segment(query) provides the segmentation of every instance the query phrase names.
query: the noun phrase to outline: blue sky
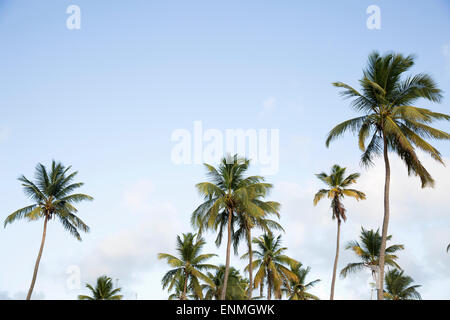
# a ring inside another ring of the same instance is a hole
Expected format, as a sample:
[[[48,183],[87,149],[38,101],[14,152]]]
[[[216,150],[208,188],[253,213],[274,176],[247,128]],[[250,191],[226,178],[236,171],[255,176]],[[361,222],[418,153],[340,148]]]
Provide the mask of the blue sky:
[[[320,185],[313,175],[337,163],[364,174],[359,187],[369,195],[362,207],[349,203],[350,219],[344,227],[342,243],[357,238],[360,226],[377,228],[381,223],[382,166],[367,171],[359,167],[359,153],[354,138],[349,136],[326,149],[323,140],[331,126],[355,114],[330,83],[339,80],[356,86],[370,51],[393,51],[418,55],[413,72],[429,72],[446,93],[442,105],[418,104],[449,114],[450,70],[450,3],[444,0],[422,2],[398,1],[153,1],[46,1],[0,0],[0,147],[2,158],[0,169],[0,218],[29,203],[16,180],[21,173],[32,178],[35,165],[57,159],[79,171],[79,179],[86,183],[83,191],[96,197],[94,202],[80,205],[80,215],[92,228],[80,244],[55,223],[51,224],[35,290],[36,296],[48,299],[72,299],[84,290],[68,290],[66,268],[72,265],[80,266],[83,284],[106,271],[119,280],[129,298],[166,298],[159,285],[165,266],[156,259],[156,253],[173,251],[176,234],[190,231],[189,215],[201,201],[193,185],[205,179],[204,169],[198,165],[174,165],[171,160],[171,133],[178,128],[192,129],[194,121],[201,120],[204,127],[222,130],[231,128],[280,129],[280,165],[278,174],[267,177],[275,186],[272,198],[283,203],[282,222],[286,227],[285,242],[291,255],[312,267],[312,275],[323,279],[316,292],[323,298],[327,298],[334,247],[334,226],[326,205],[312,208],[312,196]],[[450,256],[445,254],[445,244],[449,242],[448,191],[449,170],[425,158],[438,183],[434,190],[420,190],[417,178],[407,178],[405,169],[399,164],[392,199],[394,208],[391,232],[407,249],[400,255],[406,272],[422,285],[425,298],[448,299],[450,280],[443,270],[450,268]],[[0,297],[21,298],[28,287],[40,241],[42,224],[23,221],[0,231],[0,248],[6,260],[0,266]],[[367,298],[366,274],[338,281],[336,296],[343,299]],[[81,30],[68,30],[66,8],[73,3],[81,8]],[[375,4],[381,8],[381,30],[368,30],[366,8]],[[435,143],[445,158],[450,156],[449,143]],[[224,249],[211,246],[206,249],[220,253],[219,262],[224,262]],[[342,268],[353,256],[344,253],[340,263]],[[439,128],[450,132],[449,123],[439,123]],[[238,258],[233,259],[235,265],[242,265]]]

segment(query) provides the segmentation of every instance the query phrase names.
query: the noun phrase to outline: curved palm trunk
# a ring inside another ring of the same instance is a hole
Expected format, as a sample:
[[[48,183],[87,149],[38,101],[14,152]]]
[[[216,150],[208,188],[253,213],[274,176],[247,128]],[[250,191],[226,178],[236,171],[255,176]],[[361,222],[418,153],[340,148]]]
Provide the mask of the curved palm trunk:
[[[43,236],[42,237],[40,248],[37,259],[35,265],[32,281],[27,295],[26,300],[30,300],[34,287],[35,284],[39,266],[45,242],[46,236],[46,232],[48,219],[47,215],[44,220]]]
[[[247,233],[248,237],[247,242],[248,242],[249,258],[249,282],[248,299],[250,300],[252,299],[253,283],[253,274],[252,265],[253,261],[252,256],[251,234],[251,228],[248,228]]]
[[[389,204],[390,182],[390,166],[388,154],[388,149],[386,137],[383,134],[384,144],[384,150],[385,172],[385,177],[384,200],[384,214],[382,230],[382,236],[380,252],[379,267],[379,286],[377,289],[377,295],[379,301],[384,299],[383,291],[384,275],[386,240],[387,236],[389,219],[390,211]]]
[[[334,263],[332,280],[330,298],[330,300],[334,300],[334,293],[335,287],[336,275],[338,260],[339,255],[340,239],[340,229],[341,221],[339,217],[338,216],[337,229],[337,236],[336,249],[336,253]]]
[[[226,254],[226,262],[224,280],[223,286],[221,294],[221,300],[225,300],[227,288],[228,278],[229,274],[230,260],[231,237],[231,232],[232,214],[232,210],[228,209],[229,214],[228,219],[228,224],[227,228],[228,232],[227,249]]]

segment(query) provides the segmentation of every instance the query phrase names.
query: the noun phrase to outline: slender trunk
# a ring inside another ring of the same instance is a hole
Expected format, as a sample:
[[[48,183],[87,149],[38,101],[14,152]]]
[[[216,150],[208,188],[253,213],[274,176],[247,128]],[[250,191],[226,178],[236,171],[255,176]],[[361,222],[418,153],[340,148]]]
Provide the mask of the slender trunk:
[[[330,298],[330,300],[334,300],[334,293],[335,287],[336,275],[338,260],[339,255],[340,239],[340,229],[341,221],[339,217],[338,216],[337,229],[337,234],[336,249],[336,253],[334,263],[332,280]]]
[[[231,232],[232,214],[232,210],[228,209],[229,216],[228,217],[228,239],[227,243],[226,260],[225,272],[224,279],[223,288],[221,294],[221,300],[225,300],[227,288],[229,272],[230,262],[230,258],[231,238]]]
[[[247,232],[248,236],[247,243],[248,241],[249,259],[249,282],[248,299],[250,300],[252,299],[253,283],[253,274],[252,265],[253,261],[252,257],[253,253],[252,253],[251,234],[251,228],[248,228]]]
[[[48,220],[48,216],[46,215],[44,222],[43,233],[40,248],[37,259],[35,265],[34,271],[31,284],[27,295],[26,300],[30,300],[34,287],[35,284],[39,266],[45,242],[46,236],[47,224]]]
[[[389,217],[390,213],[389,204],[390,182],[390,167],[388,153],[387,139],[383,133],[384,147],[385,175],[384,201],[384,214],[382,230],[382,237],[380,250],[379,269],[379,286],[377,289],[377,294],[378,300],[383,300],[384,298],[383,292],[384,274],[385,257],[386,241],[388,229]]]
[[[261,281],[260,284],[260,298],[263,298],[263,281]]]
[[[271,289],[272,283],[271,285],[271,280],[270,271],[268,274],[268,285],[267,296],[268,300],[271,300],[271,295],[272,287]]]
[[[187,290],[188,277],[185,269],[185,279],[183,293],[181,299],[182,300],[186,300]]]

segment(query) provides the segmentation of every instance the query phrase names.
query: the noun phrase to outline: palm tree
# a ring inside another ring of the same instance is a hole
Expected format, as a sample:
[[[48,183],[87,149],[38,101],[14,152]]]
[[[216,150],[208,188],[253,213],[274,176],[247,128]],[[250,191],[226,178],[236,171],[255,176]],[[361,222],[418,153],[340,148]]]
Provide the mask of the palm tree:
[[[274,231],[285,231],[280,224],[273,220],[265,218],[272,213],[279,218],[279,211],[280,205],[278,202],[268,201],[267,202],[262,200],[263,195],[259,194],[252,196],[252,201],[257,207],[261,209],[261,213],[257,216],[249,214],[246,212],[237,210],[238,215],[235,220],[238,228],[233,234],[233,245],[235,254],[238,255],[238,248],[241,241],[245,241],[248,249],[249,267],[248,271],[249,275],[249,281],[248,300],[252,299],[253,279],[253,270],[252,266],[253,262],[252,241],[252,229],[256,227],[265,232]]]
[[[252,229],[257,227],[267,233],[273,231],[285,231],[280,224],[273,220],[262,218],[263,217],[258,218],[252,217],[244,213],[238,216],[238,221],[239,229],[234,233],[233,238],[233,243],[235,254],[238,254],[238,247],[241,241],[245,241],[248,249],[248,258],[249,262],[248,266],[249,280],[249,289],[247,293],[248,299],[252,299],[252,294],[254,286],[253,283],[253,260],[252,235]]]
[[[353,189],[349,189],[348,187],[356,182],[360,175],[359,173],[353,173],[346,177],[345,176],[346,167],[345,169],[335,164],[331,169],[331,174],[329,175],[323,172],[316,175],[319,179],[327,185],[331,189],[322,189],[317,192],[314,198],[313,202],[316,207],[319,201],[326,197],[331,200],[332,218],[337,220],[337,232],[336,251],[334,263],[330,296],[330,300],[334,300],[334,293],[339,252],[340,242],[340,229],[341,221],[346,221],[346,210],[342,203],[342,199],[346,196],[354,198],[358,201],[367,198],[363,192]]]
[[[238,270],[230,266],[230,269],[225,300],[246,300],[247,296],[247,291],[249,287],[249,281],[241,276]],[[208,272],[208,275],[213,282],[214,286],[208,284],[204,284],[202,287],[206,291],[204,295],[205,300],[210,300],[214,299],[219,300],[223,287],[223,283],[225,270],[225,266],[221,265],[214,274]]]
[[[318,297],[308,292],[307,291],[315,286],[319,282],[322,280],[318,279],[306,283],[306,278],[309,273],[311,269],[311,267],[303,268],[300,262],[297,266],[291,266],[291,271],[296,275],[298,280],[291,280],[283,285],[286,287],[283,290],[286,294],[289,300],[320,300]]]
[[[377,271],[379,264],[379,260],[381,244],[381,236],[378,229],[376,232],[373,230],[366,230],[362,227],[360,238],[361,244],[356,241],[349,241],[345,249],[354,251],[353,252],[357,255],[361,262],[350,263],[344,268],[341,271],[340,275],[344,278],[350,273],[356,272],[366,268],[370,269],[375,282],[377,282]],[[394,253],[405,248],[403,245],[393,245],[386,248],[385,264],[394,268],[401,269],[396,261],[398,258]],[[387,241],[391,240],[392,236],[388,235]]]
[[[213,254],[201,254],[202,248],[206,243],[203,238],[199,237],[196,234],[188,233],[182,235],[183,239],[179,236],[177,236],[177,250],[179,258],[169,254],[163,253],[158,253],[158,259],[165,259],[169,265],[174,268],[166,273],[162,279],[163,289],[167,287],[169,292],[176,286],[179,285],[180,279],[184,280],[182,295],[180,296],[180,300],[185,300],[187,297],[188,289],[191,288],[195,295],[201,298],[202,296],[202,289],[198,279],[200,279],[214,286],[214,284],[209,277],[201,272],[205,270],[216,269],[218,268],[215,266],[204,262],[217,255]]]
[[[22,183],[25,193],[35,203],[14,212],[7,217],[4,222],[5,227],[9,224],[17,220],[26,218],[29,221],[35,221],[44,218],[43,234],[39,251],[37,258],[31,283],[26,299],[30,301],[36,279],[46,237],[47,227],[47,222],[53,218],[58,218],[66,230],[81,242],[81,237],[78,231],[88,232],[89,228],[80,218],[76,216],[77,210],[73,204],[86,200],[93,200],[93,197],[83,194],[73,193],[73,191],[83,186],[83,183],[74,183],[73,181],[78,172],[68,173],[71,167],[65,167],[59,162],[52,161],[51,168],[49,172],[44,165],[40,164],[36,165],[35,182],[30,181],[23,175],[17,179]]]
[[[122,300],[123,295],[118,295],[122,288],[113,288],[113,283],[111,278],[105,275],[97,278],[97,282],[95,288],[89,284],[86,284],[86,287],[92,292],[92,296],[83,295],[79,295],[78,298],[80,300]]]
[[[260,287],[260,295],[263,296],[263,290],[264,280],[267,284],[267,299],[271,300],[272,291],[276,299],[281,299],[282,295],[282,284],[291,281],[298,281],[297,275],[287,267],[294,267],[299,264],[299,262],[283,254],[287,249],[286,247],[281,247],[281,235],[275,238],[271,232],[269,232],[259,237],[253,239],[253,243],[257,246],[258,250],[253,251],[256,258],[252,267],[259,270],[256,273],[254,280],[254,287],[256,288]],[[247,259],[248,257],[248,252],[240,258]],[[248,270],[249,266],[244,269]]]
[[[433,186],[434,180],[421,163],[416,153],[416,148],[420,149],[427,153],[438,162],[444,163],[438,150],[428,143],[425,139],[449,140],[450,135],[429,125],[436,120],[450,120],[450,116],[413,106],[418,99],[422,98],[432,102],[440,102],[442,98],[441,91],[430,76],[422,73],[412,76],[403,76],[414,64],[414,57],[391,53],[381,56],[375,51],[369,57],[368,66],[363,73],[363,77],[360,82],[362,88],[361,92],[342,82],[337,82],[332,85],[344,89],[341,94],[346,98],[353,98],[352,106],[364,115],[346,121],[333,128],[329,133],[326,142],[327,147],[335,139],[341,136],[347,131],[351,131],[358,136],[359,149],[363,152],[361,159],[362,165],[371,166],[376,156],[383,155],[385,166],[384,211],[381,248],[379,268],[381,285],[378,289],[378,300],[383,299],[382,291],[384,278],[385,252],[389,220],[390,167],[389,158],[389,151],[399,155],[408,168],[408,174],[413,174],[421,178],[422,187]],[[366,147],[366,141],[369,137],[370,141]]]
[[[422,286],[418,285],[410,285],[415,281],[410,277],[402,274],[405,272],[394,269],[387,272],[385,278],[386,290],[384,293],[384,297],[389,300],[421,300],[421,295],[416,289]]]
[[[175,283],[173,287],[174,293],[173,293],[169,295],[168,300],[189,300],[188,298],[194,299],[198,299],[200,298],[195,295],[195,293],[189,294],[187,294],[189,292],[193,292],[193,289],[192,284],[188,284],[185,297],[184,295],[184,291],[185,287],[186,279],[185,275],[181,275],[180,277],[175,280]]]
[[[204,196],[205,201],[192,213],[191,222],[194,227],[198,229],[199,235],[205,230],[211,229],[216,231],[220,227],[218,239],[215,244],[220,244],[222,235],[222,230],[226,225],[227,231],[226,266],[224,278],[224,287],[221,296],[221,300],[225,300],[226,289],[228,281],[230,262],[230,253],[233,230],[233,218],[238,212],[245,212],[250,215],[257,217],[263,215],[263,210],[254,203],[252,195],[259,194],[264,196],[272,186],[271,184],[263,183],[264,178],[259,176],[254,176],[244,177],[245,172],[249,169],[249,160],[236,156],[223,158],[221,163],[217,169],[205,163],[211,182],[198,183],[196,186],[200,194]]]

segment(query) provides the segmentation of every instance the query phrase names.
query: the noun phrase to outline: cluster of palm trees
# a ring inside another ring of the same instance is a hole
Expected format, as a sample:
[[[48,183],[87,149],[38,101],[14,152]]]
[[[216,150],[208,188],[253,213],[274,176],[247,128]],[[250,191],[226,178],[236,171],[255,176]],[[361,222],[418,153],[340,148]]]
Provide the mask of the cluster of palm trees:
[[[177,255],[159,254],[159,259],[164,259],[172,268],[162,279],[163,287],[171,291],[171,299],[248,299],[265,297],[280,299],[283,295],[292,300],[319,299],[308,292],[319,280],[307,282],[306,278],[311,269],[285,254],[286,248],[281,246],[281,236],[274,233],[285,231],[275,219],[280,218],[280,203],[265,200],[273,186],[260,176],[246,176],[250,161],[236,155],[225,157],[217,168],[211,165],[205,164],[210,181],[195,185],[205,201],[192,213],[191,222],[196,233],[187,233],[177,237]],[[342,122],[330,131],[326,140],[326,146],[349,131],[357,135],[362,165],[370,168],[377,156],[382,156],[385,164],[384,211],[381,233],[362,229],[361,243],[355,241],[348,244],[346,248],[356,253],[360,261],[346,266],[341,272],[342,277],[367,267],[378,280],[377,299],[405,299],[420,298],[412,279],[404,275],[396,261],[395,251],[404,249],[402,245],[385,246],[391,238],[388,234],[390,211],[390,154],[397,154],[405,164],[409,173],[420,177],[422,187],[434,186],[434,180],[418,158],[417,149],[426,153],[438,162],[444,164],[441,153],[426,140],[450,140],[450,134],[432,127],[432,122],[439,120],[450,120],[450,116],[413,105],[420,99],[436,102],[442,101],[442,92],[428,74],[404,75],[414,64],[414,57],[393,53],[382,55],[374,51],[369,57],[368,65],[363,74],[360,91],[342,82],[337,82],[333,85],[343,89],[342,96],[352,99],[352,106],[361,116]],[[43,234],[27,298],[31,299],[45,243],[48,222],[56,218],[70,234],[81,241],[80,231],[88,232],[89,228],[77,215],[76,203],[93,200],[92,196],[74,192],[84,184],[73,181],[78,173],[53,160],[50,169],[38,163],[34,182],[21,175],[19,179],[27,196],[32,200],[32,204],[13,212],[4,221],[5,226],[23,218],[30,221],[43,220]],[[313,200],[315,205],[325,197],[331,201],[332,216],[337,222],[337,239],[330,297],[333,300],[339,256],[341,223],[347,219],[347,213],[343,203],[345,196],[364,201],[366,194],[350,187],[360,178],[358,173],[346,175],[345,168],[335,165],[329,174],[321,173],[316,176],[328,186],[318,191]],[[205,231],[217,232],[216,245],[220,246],[225,235],[226,243],[225,266],[216,266],[206,262],[216,254],[201,254],[205,241],[202,236]],[[114,289],[110,278],[103,276],[98,279],[96,288],[88,285],[93,297],[80,296],[80,299],[121,298],[118,294],[120,288]],[[240,257],[249,261],[244,271],[248,274],[248,280],[230,265],[231,246],[237,255],[240,243],[246,244],[247,251]],[[261,236],[253,237],[255,229],[262,232]],[[260,295],[253,298],[253,291],[258,289]],[[390,267],[385,275],[385,266]]]
[[[162,280],[163,289],[167,289],[171,293],[168,299],[191,300],[236,300],[259,299],[264,298],[264,285],[267,285],[267,299],[271,300],[272,294],[279,300],[284,293],[287,298],[294,300],[310,300],[318,298],[307,291],[321,280],[316,280],[306,283],[306,278],[311,268],[303,268],[301,263],[283,254],[286,248],[281,246],[281,236],[275,237],[269,232],[252,240],[258,249],[254,251],[255,259],[252,266],[256,271],[256,275],[253,283],[241,275],[239,270],[231,266],[227,269],[225,265],[218,266],[206,262],[217,254],[202,254],[202,249],[206,242],[199,234],[188,233],[177,237],[177,256],[165,253],[160,253],[157,258],[165,260],[173,268],[166,273]],[[252,298],[252,291],[256,288],[260,288],[260,295]],[[248,252],[241,257],[248,260]],[[225,286],[225,274],[228,270],[227,282]],[[244,270],[249,272],[250,264]]]
[[[420,99],[436,102],[442,101],[442,92],[430,76],[424,73],[413,75],[404,74],[414,66],[414,57],[390,52],[384,55],[374,52],[369,56],[368,65],[360,82],[361,92],[342,81],[332,85],[344,89],[341,93],[343,97],[352,99],[352,106],[361,116],[342,122],[330,131],[326,140],[326,146],[349,131],[357,135],[359,148],[362,152],[361,164],[366,167],[373,166],[375,158],[382,155],[385,163],[384,210],[381,236],[376,232],[363,230],[364,240],[369,236],[377,240],[371,244],[363,242],[367,251],[363,251],[361,246],[356,243],[349,245],[364,261],[345,267],[340,274],[344,276],[365,266],[371,268],[372,273],[377,279],[377,299],[385,299],[420,298],[415,286],[409,286],[413,279],[403,275],[395,261],[394,252],[404,247],[398,246],[386,247],[390,213],[390,184],[391,174],[389,152],[397,154],[408,168],[408,174],[420,177],[422,187],[434,186],[434,180],[417,155],[417,149],[426,153],[439,163],[444,164],[441,153],[425,139],[450,140],[450,134],[432,127],[431,122],[438,120],[450,120],[450,116],[413,105]],[[271,298],[272,290],[276,298],[281,298],[282,287],[301,279],[294,271],[301,263],[283,255],[278,265],[270,254],[269,245],[276,242],[271,229],[283,230],[278,223],[268,219],[271,215],[279,216],[280,205],[275,202],[267,202],[263,200],[273,185],[265,183],[263,178],[258,176],[244,177],[243,173],[248,169],[248,160],[236,157],[224,159],[218,169],[206,164],[211,181],[198,184],[197,188],[206,201],[193,212],[191,220],[193,227],[198,230],[199,235],[205,230],[213,230],[219,233],[215,244],[220,245],[225,227],[227,231],[226,263],[220,299],[225,299],[230,268],[230,249],[233,242],[236,251],[240,239],[245,239],[249,251],[242,257],[250,259],[245,269],[249,275],[247,297],[251,300],[253,289],[260,287],[261,298],[263,285],[268,285],[267,298]],[[337,222],[337,239],[330,296],[333,300],[339,253],[341,223],[347,219],[346,210],[342,203],[345,196],[361,200],[367,198],[363,192],[349,188],[359,177],[358,172],[345,176],[346,169],[335,164],[329,174],[321,173],[316,176],[327,185],[329,189],[321,189],[314,197],[314,205],[326,197],[331,200],[332,216]],[[255,226],[264,232],[263,237],[252,239],[251,233]],[[252,242],[267,250],[252,252]],[[385,265],[394,267],[385,273]],[[259,268],[254,279],[253,268]],[[253,261],[254,253],[259,258]],[[289,294],[291,298],[297,296]]]

